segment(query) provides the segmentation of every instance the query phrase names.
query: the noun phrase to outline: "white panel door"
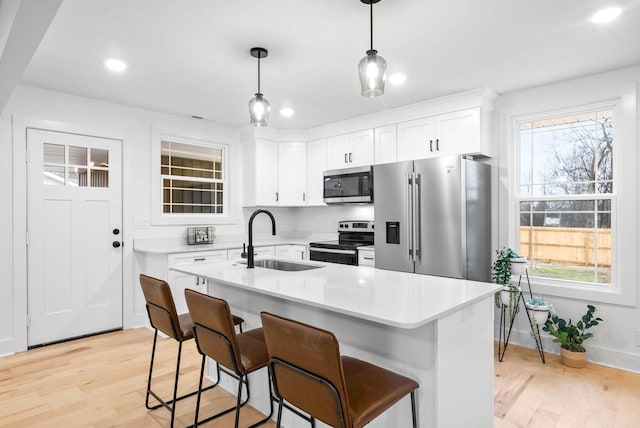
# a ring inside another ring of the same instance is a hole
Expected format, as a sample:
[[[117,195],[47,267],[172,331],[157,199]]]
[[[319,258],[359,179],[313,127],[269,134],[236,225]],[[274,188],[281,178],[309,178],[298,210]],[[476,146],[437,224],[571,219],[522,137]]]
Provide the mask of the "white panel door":
[[[28,345],[31,346],[122,327],[122,272],[121,141],[41,130],[28,129],[27,137],[28,159]]]
[[[327,169],[330,170],[346,168],[350,166],[348,157],[349,149],[348,134],[327,138]]]
[[[348,158],[350,167],[373,165],[374,163],[374,134],[373,129],[370,129],[349,134],[349,149]]]
[[[284,206],[300,206],[306,204],[306,166],[307,162],[306,155],[306,143],[302,142],[280,142],[278,148],[278,162],[279,166],[278,173],[279,178],[278,183],[278,187],[279,197],[278,204]]]
[[[480,142],[481,138],[480,117],[480,108],[476,108],[440,115],[436,119],[436,132],[438,140],[438,155],[463,154],[477,153],[481,152]]]
[[[396,125],[394,124],[378,128],[375,128],[374,133],[375,160],[375,164],[379,164],[395,162],[397,159],[396,149],[397,151],[397,144]]]

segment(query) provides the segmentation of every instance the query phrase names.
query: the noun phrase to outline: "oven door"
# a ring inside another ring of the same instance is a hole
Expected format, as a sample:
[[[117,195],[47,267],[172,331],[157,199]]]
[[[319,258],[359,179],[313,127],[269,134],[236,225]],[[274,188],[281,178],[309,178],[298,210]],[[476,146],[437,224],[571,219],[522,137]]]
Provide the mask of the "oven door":
[[[310,260],[350,265],[358,265],[357,250],[331,249],[325,248],[309,247],[309,256]]]

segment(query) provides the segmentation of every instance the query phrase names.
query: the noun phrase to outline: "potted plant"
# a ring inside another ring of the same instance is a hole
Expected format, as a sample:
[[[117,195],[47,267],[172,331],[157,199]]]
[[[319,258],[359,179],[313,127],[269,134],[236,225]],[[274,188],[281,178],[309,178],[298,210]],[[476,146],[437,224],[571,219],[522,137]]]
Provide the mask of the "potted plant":
[[[496,305],[500,308],[503,304],[509,308],[510,316],[513,317],[518,310],[518,305],[519,289],[516,284],[511,283],[512,272],[511,260],[521,257],[510,248],[503,247],[501,250],[496,250],[496,259],[492,266],[492,280],[497,284],[503,285],[503,289],[498,293],[496,293]]]
[[[543,330],[555,337],[554,342],[560,343],[561,347],[561,362],[568,366],[578,368],[584,367],[586,363],[586,351],[583,345],[584,341],[593,336],[593,333],[585,331],[597,325],[604,320],[598,317],[594,317],[594,313],[597,309],[592,305],[587,305],[587,311],[575,325],[570,318],[568,322],[552,313],[550,318],[546,322]]]
[[[535,297],[528,299],[525,304],[526,308],[530,313],[532,317],[533,322],[538,325],[545,324],[548,318],[550,309],[550,305],[541,297]]]

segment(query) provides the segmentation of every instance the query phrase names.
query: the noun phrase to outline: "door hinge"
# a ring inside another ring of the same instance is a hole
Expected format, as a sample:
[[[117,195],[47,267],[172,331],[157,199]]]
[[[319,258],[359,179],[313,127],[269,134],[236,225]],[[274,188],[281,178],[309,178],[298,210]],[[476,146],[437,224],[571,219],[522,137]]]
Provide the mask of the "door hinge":
[[[29,328],[31,323],[30,322],[30,317],[28,314],[26,317],[26,327]]]
[[[27,231],[26,236],[26,245],[28,246],[30,242],[30,235]]]
[[[25,153],[25,162],[28,166],[29,162],[29,150],[26,150]]]

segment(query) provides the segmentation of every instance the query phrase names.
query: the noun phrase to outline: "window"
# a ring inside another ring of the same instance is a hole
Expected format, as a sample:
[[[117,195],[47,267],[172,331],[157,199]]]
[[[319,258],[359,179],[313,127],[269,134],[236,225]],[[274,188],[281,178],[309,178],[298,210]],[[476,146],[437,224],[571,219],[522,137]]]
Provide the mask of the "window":
[[[530,261],[529,271],[532,276],[565,281],[567,285],[580,283],[585,284],[608,286],[612,285],[612,241],[615,213],[615,202],[613,174],[614,111],[611,107],[519,122],[520,183],[518,200],[520,253]]]
[[[225,150],[223,146],[207,145],[200,145],[171,139],[163,138],[161,144],[160,164],[162,187],[162,213],[167,214],[225,214],[225,209]]]
[[[57,186],[62,185],[72,187],[91,187],[95,188],[102,187],[109,188],[109,154],[108,150],[95,148],[79,147],[57,144],[43,143],[43,184]]]

